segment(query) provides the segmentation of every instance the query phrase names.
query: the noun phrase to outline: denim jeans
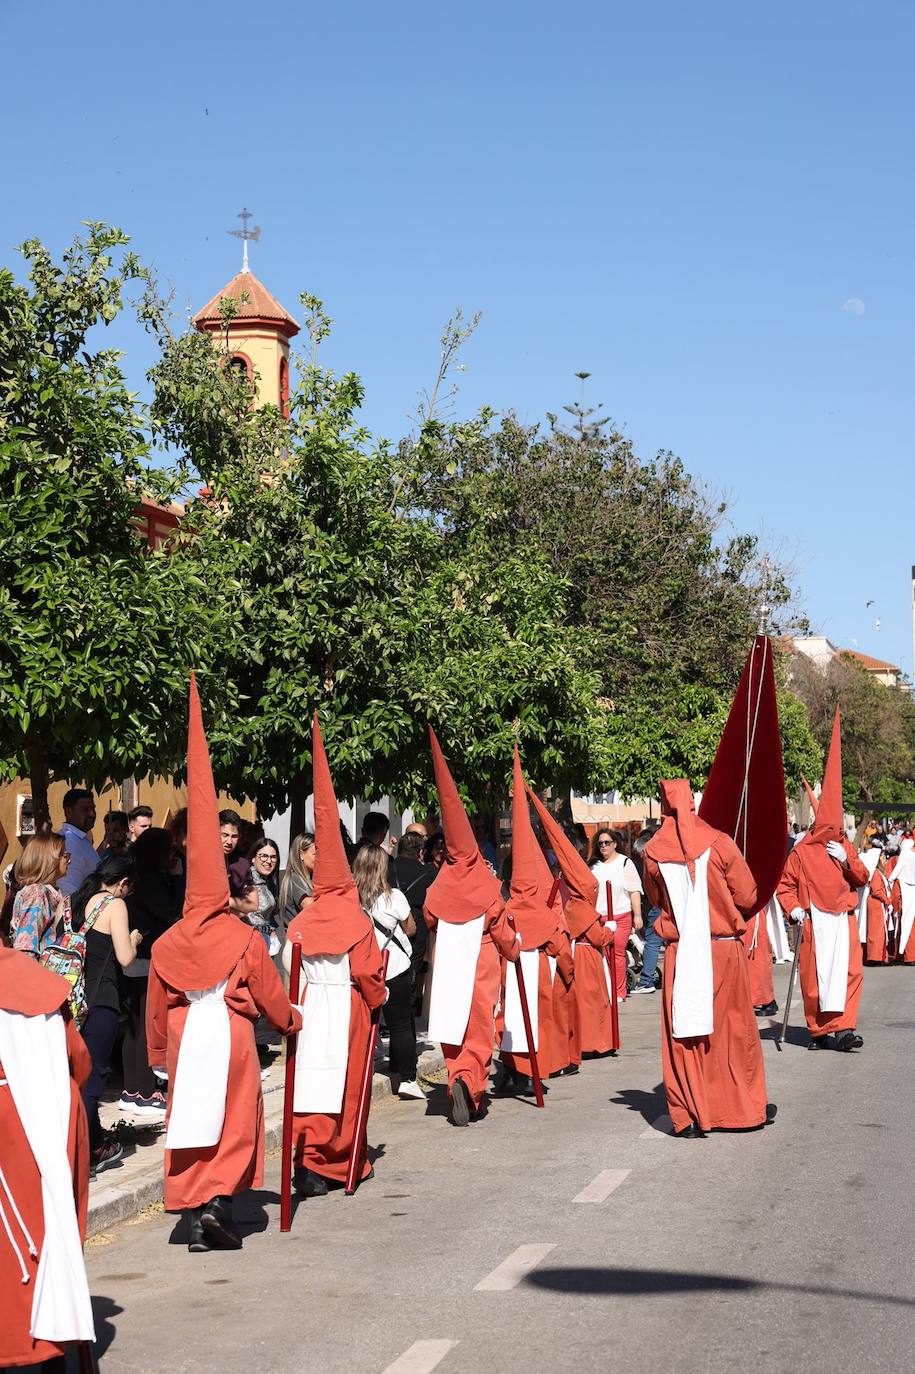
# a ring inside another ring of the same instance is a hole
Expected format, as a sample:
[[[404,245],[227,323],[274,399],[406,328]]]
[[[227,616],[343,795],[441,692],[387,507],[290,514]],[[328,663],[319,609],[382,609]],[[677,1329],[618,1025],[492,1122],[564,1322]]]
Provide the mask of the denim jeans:
[[[643,987],[654,987],[654,976],[663,942],[656,932],[656,923],[661,910],[653,906],[648,912],[646,919],[644,937],[643,962],[638,986]]]

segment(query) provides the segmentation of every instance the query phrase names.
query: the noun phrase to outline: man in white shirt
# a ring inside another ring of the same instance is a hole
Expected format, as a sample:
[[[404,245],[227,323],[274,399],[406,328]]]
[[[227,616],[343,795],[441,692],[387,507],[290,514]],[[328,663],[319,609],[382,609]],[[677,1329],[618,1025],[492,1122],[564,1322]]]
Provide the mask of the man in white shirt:
[[[70,860],[68,872],[58,882],[58,889],[64,896],[73,896],[84,880],[98,865],[99,859],[90,837],[96,818],[95,802],[91,792],[82,788],[75,788],[68,791],[63,798],[64,822],[59,828],[59,833],[64,837]]]

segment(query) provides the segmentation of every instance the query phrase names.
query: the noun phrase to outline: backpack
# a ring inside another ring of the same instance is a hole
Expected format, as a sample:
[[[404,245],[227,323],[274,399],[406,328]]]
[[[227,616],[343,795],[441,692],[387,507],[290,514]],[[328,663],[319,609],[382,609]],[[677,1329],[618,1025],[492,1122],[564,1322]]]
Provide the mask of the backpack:
[[[82,1027],[88,1014],[89,1005],[85,987],[85,965],[87,949],[86,937],[101,913],[114,898],[109,893],[98,905],[91,919],[87,920],[79,931],[73,931],[71,912],[69,900],[65,901],[63,912],[63,933],[39,954],[39,963],[50,971],[63,977],[71,987],[67,1005],[77,1026]],[[104,974],[111,952],[110,949],[96,986]]]

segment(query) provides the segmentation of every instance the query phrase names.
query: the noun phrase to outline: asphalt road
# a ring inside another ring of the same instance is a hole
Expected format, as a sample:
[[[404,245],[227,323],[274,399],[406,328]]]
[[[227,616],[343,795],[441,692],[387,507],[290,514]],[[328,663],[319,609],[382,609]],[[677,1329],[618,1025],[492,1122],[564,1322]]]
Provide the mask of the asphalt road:
[[[180,1221],[161,1213],[100,1238],[86,1251],[105,1374],[192,1371],[360,1374],[478,1374],[546,1374],[593,1369],[708,1374],[720,1371],[907,1371],[915,1365],[915,1212],[907,1201],[915,1124],[911,1057],[915,1039],[915,969],[867,969],[860,1027],[866,1043],[860,1054],[808,1053],[799,1029],[780,1055],[763,1027],[770,1098],[780,1106],[776,1124],[759,1132],[680,1141],[651,1126],[664,1112],[658,1049],[659,996],[634,999],[622,1011],[623,1050],[618,1059],[586,1063],[577,1078],[552,1082],[544,1112],[523,1101],[494,1101],[486,1118],[459,1131],[448,1124],[442,1086],[423,1104],[394,1101],[374,1113],[369,1127],[377,1175],[351,1200],[339,1194],[299,1204],[289,1236],[278,1231],[278,1158],[268,1161],[267,1187],[241,1205],[245,1246],[240,1253],[188,1254]],[[788,970],[778,969],[779,1001]]]

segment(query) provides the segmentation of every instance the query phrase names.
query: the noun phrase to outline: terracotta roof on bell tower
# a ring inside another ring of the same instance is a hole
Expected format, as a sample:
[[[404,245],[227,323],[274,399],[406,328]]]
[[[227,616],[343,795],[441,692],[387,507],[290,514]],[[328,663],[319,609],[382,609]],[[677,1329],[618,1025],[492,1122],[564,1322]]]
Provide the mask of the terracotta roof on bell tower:
[[[288,339],[298,333],[300,327],[294,318],[250,271],[237,273],[193,318],[194,323],[200,330],[218,326],[221,322],[219,307],[220,300],[225,297],[233,297],[239,303],[238,312],[233,321],[255,320],[275,323]],[[247,293],[248,301],[241,302],[242,293]]]

